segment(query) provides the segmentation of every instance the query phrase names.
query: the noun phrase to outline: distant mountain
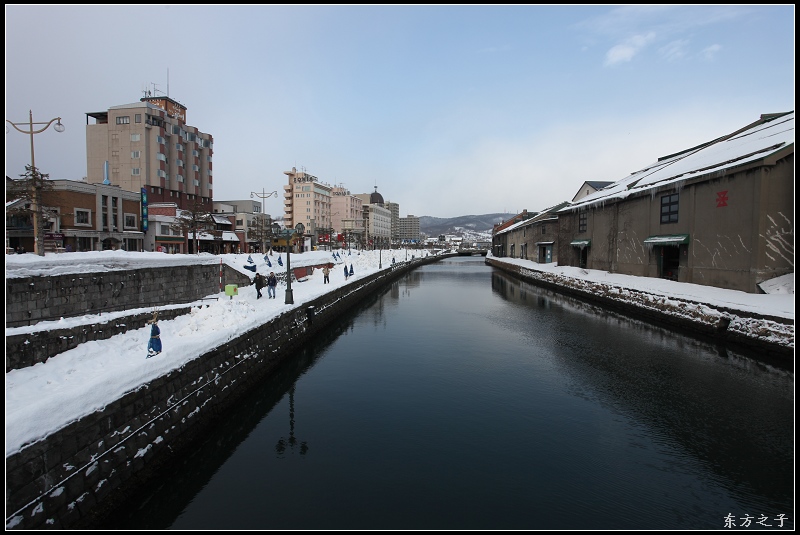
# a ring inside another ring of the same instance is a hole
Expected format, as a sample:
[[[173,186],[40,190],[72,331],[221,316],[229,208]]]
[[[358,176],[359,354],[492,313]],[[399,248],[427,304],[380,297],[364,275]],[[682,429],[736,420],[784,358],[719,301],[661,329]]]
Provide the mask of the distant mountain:
[[[461,235],[466,233],[471,234],[491,234],[494,224],[500,223],[511,218],[517,214],[509,213],[493,213],[495,214],[473,215],[467,215],[448,218],[441,218],[429,216],[420,216],[420,232],[425,234],[432,238],[442,234]]]

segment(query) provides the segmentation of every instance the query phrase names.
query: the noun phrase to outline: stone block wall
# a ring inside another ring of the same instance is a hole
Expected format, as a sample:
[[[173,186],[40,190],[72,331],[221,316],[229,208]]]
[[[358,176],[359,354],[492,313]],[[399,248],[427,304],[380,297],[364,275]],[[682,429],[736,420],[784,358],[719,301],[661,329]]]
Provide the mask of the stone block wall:
[[[188,265],[121,271],[112,271],[51,276],[38,276],[6,279],[6,328],[32,325],[42,321],[138,308],[150,308],[172,304],[187,303],[220,292],[220,267],[216,265]],[[244,286],[251,284],[249,277],[230,267],[224,265],[222,283]]]

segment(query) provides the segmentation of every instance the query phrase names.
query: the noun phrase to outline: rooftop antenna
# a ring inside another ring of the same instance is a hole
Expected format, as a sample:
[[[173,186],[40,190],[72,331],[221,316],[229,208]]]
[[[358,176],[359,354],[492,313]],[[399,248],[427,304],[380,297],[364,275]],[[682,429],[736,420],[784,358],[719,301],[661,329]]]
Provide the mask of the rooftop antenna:
[[[169,96],[169,67],[167,70],[167,92],[166,94],[168,98]]]

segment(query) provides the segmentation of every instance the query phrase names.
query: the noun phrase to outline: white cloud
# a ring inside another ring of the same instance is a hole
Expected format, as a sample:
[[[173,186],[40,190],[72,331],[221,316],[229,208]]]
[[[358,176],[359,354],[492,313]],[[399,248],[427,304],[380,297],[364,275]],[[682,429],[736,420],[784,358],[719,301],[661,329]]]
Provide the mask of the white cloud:
[[[718,52],[722,49],[722,45],[715,44],[705,48],[702,52],[702,57],[706,60],[713,60]]]
[[[611,48],[606,54],[605,66],[612,66],[619,63],[631,61],[636,54],[649,44],[655,40],[656,35],[653,31],[643,35],[636,35],[629,38],[623,43],[617,45]]]
[[[682,39],[673,41],[664,46],[659,49],[659,53],[666,59],[669,61],[676,61],[686,57],[687,53],[686,51],[689,43],[689,39]]]

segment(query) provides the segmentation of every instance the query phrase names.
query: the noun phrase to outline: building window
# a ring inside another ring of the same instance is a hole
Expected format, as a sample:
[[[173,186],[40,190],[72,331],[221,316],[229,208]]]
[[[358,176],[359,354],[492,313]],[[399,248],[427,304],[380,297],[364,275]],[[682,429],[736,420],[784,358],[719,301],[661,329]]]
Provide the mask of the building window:
[[[160,144],[165,144],[165,138],[164,138],[161,136],[157,136],[157,142]]]
[[[124,219],[124,224],[126,228],[136,228],[136,216],[133,214],[125,214]]]
[[[184,181],[184,179],[182,175],[178,174],[176,178],[178,182],[183,183]]]
[[[587,212],[583,212],[579,213],[579,227],[578,229],[579,233],[583,233],[587,231],[587,226],[588,216]]]
[[[116,123],[117,125],[130,124],[130,117],[128,116],[119,116],[117,117],[116,118]]]
[[[140,151],[132,151],[131,154],[131,158],[134,159],[139,159],[140,157]]]
[[[546,233],[546,225],[543,224],[541,228],[542,228],[542,235],[545,235]]]
[[[169,235],[170,233],[170,226],[165,224],[162,224],[161,227],[161,234],[164,235]]]
[[[194,179],[194,181],[193,179],[194,186],[199,187],[200,185],[200,184],[199,180]]]
[[[167,159],[165,154],[161,153],[157,153],[156,155],[156,159],[158,160],[165,161],[165,163]]]
[[[136,142],[140,141],[141,135],[137,133],[138,134],[131,134],[131,140],[132,142]]]
[[[181,151],[185,150],[184,149],[184,145],[183,145],[180,143],[176,143],[176,150]]]
[[[89,226],[91,225],[90,216],[90,211],[86,210],[82,210],[76,209],[75,212],[75,225],[84,225]]]
[[[678,201],[679,195],[677,193],[661,197],[661,224],[678,222]]]
[[[131,170],[131,174],[135,176],[141,175],[140,174],[140,168],[132,168]]]
[[[140,114],[135,114],[135,123],[141,123],[142,121],[142,115]]]
[[[184,163],[183,160],[179,159],[177,159],[176,162],[177,166],[182,167],[184,167]]]

